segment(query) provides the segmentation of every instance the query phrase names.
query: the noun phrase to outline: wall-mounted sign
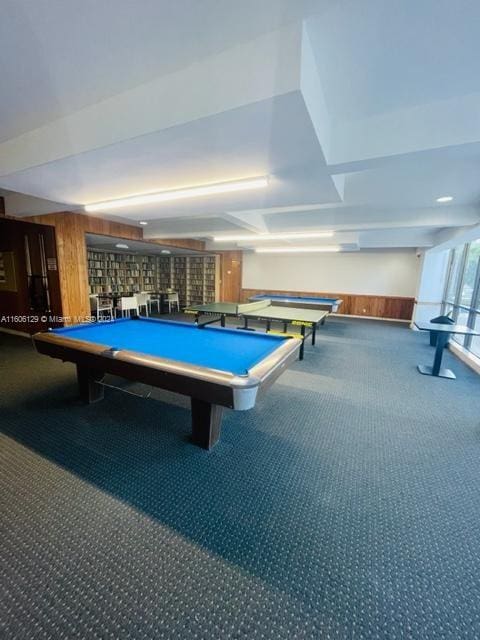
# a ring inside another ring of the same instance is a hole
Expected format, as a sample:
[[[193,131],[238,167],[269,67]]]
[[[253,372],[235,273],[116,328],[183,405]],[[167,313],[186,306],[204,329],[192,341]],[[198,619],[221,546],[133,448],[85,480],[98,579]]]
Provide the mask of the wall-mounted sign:
[[[16,292],[17,288],[15,274],[14,252],[0,252],[0,291],[12,291]]]
[[[57,261],[55,257],[50,257],[48,258],[47,259],[47,269],[50,271],[57,271]]]

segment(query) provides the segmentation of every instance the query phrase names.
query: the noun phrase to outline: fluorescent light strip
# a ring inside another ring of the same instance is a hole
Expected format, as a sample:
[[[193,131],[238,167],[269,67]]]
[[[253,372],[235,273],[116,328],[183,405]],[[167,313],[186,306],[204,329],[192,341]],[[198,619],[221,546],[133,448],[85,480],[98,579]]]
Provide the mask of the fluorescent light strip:
[[[293,240],[300,239],[323,238],[332,237],[335,233],[332,231],[313,231],[311,232],[285,233],[272,233],[241,235],[217,236],[212,239],[216,242],[225,242],[248,241],[252,241],[256,242],[260,241],[279,240]]]
[[[237,181],[218,183],[176,190],[171,190],[163,191],[141,195],[137,195],[124,198],[86,205],[84,208],[86,212],[95,212],[126,207],[142,205],[155,203],[209,195],[233,192],[267,187],[269,182],[268,177],[255,178]]]
[[[255,248],[255,253],[300,253],[323,252],[337,252],[341,251],[341,247],[332,245],[327,245],[323,246],[299,246],[269,247],[261,247]]]

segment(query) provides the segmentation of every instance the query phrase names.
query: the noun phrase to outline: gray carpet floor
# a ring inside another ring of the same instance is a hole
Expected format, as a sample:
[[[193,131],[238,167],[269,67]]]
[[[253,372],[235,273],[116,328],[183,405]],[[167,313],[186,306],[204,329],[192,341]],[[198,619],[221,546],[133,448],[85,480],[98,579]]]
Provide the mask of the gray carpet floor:
[[[480,638],[480,377],[447,352],[444,360],[458,375],[457,382],[418,375],[416,363],[431,363],[434,354],[426,335],[392,323],[331,318],[319,332],[317,347],[307,346],[305,361],[294,363],[251,412],[226,412],[220,444],[209,453],[189,443],[190,417],[186,401],[155,390],[155,400],[144,400],[111,390],[98,405],[84,406],[78,402],[74,366],[35,354],[29,340],[0,334],[0,638],[5,639],[266,639],[435,639]]]

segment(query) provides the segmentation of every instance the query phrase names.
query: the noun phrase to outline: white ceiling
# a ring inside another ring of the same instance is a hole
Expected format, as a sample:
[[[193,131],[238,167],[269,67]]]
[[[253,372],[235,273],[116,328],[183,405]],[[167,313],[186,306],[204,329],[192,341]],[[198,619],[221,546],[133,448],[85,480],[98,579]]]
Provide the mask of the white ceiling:
[[[468,94],[479,90],[478,69],[480,10],[475,0],[392,0],[341,1],[332,4],[331,9],[309,20],[309,30],[330,113],[339,119],[355,119]]]
[[[205,56],[215,54],[236,44],[277,28],[290,20],[299,19],[330,4],[323,0],[241,0],[175,0],[42,0],[3,0],[1,6],[0,35],[0,74],[2,81],[2,100],[0,104],[0,141],[8,139],[155,78],[185,67]]]
[[[433,246],[447,231],[480,223],[480,77],[478,73],[480,5],[472,0],[378,0],[232,1],[87,0],[80,5],[74,0],[14,0],[3,4],[0,25],[0,187],[5,190],[7,213],[18,216],[60,209],[79,211],[88,203],[146,192],[269,174],[270,186],[264,190],[198,198],[146,207],[113,210],[111,217],[135,224],[146,219],[145,237],[196,237],[208,239],[218,233],[336,229],[335,243],[355,243],[364,248]],[[434,200],[440,195],[453,195],[453,203],[439,206]]]

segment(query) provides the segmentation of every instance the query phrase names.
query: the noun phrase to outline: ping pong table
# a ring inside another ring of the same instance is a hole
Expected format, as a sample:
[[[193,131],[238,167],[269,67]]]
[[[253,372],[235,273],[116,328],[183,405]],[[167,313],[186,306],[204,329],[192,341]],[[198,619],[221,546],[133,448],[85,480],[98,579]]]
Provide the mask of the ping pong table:
[[[227,317],[238,317],[243,321],[243,325],[238,329],[253,330],[249,325],[250,321],[266,322],[266,332],[275,333],[272,329],[272,323],[281,323],[283,327],[283,333],[288,334],[288,324],[299,327],[302,340],[299,356],[299,360],[303,359],[304,353],[304,343],[306,338],[311,335],[312,345],[315,345],[317,327],[324,323],[329,311],[310,309],[274,306],[270,304],[270,300],[265,299],[260,301],[246,303],[220,302],[189,306],[184,311],[188,314],[195,315],[195,322],[200,326],[205,326],[212,323],[220,322],[221,326],[225,328],[225,321]],[[207,316],[207,320],[201,321],[201,316]]]

